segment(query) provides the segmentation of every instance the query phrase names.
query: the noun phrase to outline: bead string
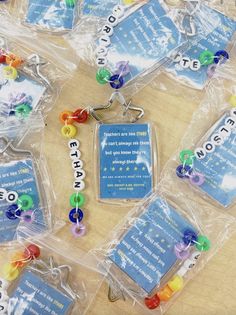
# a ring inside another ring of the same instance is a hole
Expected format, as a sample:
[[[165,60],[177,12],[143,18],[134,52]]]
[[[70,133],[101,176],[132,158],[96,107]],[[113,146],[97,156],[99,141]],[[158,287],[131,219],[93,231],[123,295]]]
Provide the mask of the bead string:
[[[73,125],[75,122],[79,123],[83,123],[87,121],[88,117],[88,113],[86,109],[79,109],[73,113],[74,112],[69,111],[65,111],[60,114],[60,120],[64,125],[61,130],[62,135],[66,138],[69,138],[68,146],[70,150],[70,157],[72,161],[72,167],[74,171],[74,175],[75,179],[73,187],[76,192],[71,195],[70,200],[70,204],[73,208],[69,211],[69,220],[73,223],[71,230],[72,234],[76,237],[81,237],[85,235],[86,229],[85,225],[82,222],[84,215],[83,211],[81,209],[85,202],[85,195],[80,191],[83,191],[85,187],[84,179],[86,175],[83,169],[83,163],[80,159],[81,153],[79,149],[80,145],[80,141],[73,139],[77,133],[77,127]]]

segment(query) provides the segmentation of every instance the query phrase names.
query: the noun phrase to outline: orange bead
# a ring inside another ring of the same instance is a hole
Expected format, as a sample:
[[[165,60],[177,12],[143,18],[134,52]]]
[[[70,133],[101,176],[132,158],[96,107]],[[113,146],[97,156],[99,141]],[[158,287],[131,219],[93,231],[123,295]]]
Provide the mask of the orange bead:
[[[162,289],[161,290],[161,291],[157,293],[159,294],[157,294],[161,301],[167,301],[172,297],[173,293],[173,292],[167,285]]]
[[[21,268],[26,264],[26,260],[24,256],[24,253],[23,253],[17,252],[19,253],[16,253],[12,256],[11,261],[11,263],[14,267]]]
[[[59,120],[60,118],[61,123],[66,124],[64,123],[71,125],[69,124],[73,124],[74,122],[73,116],[74,116],[72,111],[64,111],[60,113]]]
[[[16,68],[22,65],[23,61],[21,58],[13,54],[10,54],[6,56],[6,63],[11,66],[15,68]]]

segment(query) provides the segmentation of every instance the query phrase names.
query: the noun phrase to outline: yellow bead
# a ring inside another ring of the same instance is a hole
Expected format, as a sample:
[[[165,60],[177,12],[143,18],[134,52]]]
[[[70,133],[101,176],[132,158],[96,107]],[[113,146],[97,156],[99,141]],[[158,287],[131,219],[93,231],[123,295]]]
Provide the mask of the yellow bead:
[[[69,125],[71,124],[67,125],[66,125],[62,127],[61,132],[64,137],[68,138],[72,138],[76,136],[77,132],[77,128],[73,125]]]
[[[129,5],[134,3],[137,1],[133,0],[123,0],[123,4],[125,5]]]
[[[234,107],[236,107],[236,95],[232,95],[229,100],[230,105]]]
[[[13,281],[14,280],[19,276],[19,272],[18,268],[9,263],[6,263],[3,267],[3,275],[5,279],[5,280],[9,281]]]
[[[183,287],[183,278],[181,276],[177,275],[176,275],[167,283],[169,284],[167,284],[170,289],[174,292],[180,291]]]
[[[3,74],[4,78],[9,79],[15,80],[18,76],[18,72],[17,72],[16,68],[15,68],[11,66],[7,66],[3,68]]]

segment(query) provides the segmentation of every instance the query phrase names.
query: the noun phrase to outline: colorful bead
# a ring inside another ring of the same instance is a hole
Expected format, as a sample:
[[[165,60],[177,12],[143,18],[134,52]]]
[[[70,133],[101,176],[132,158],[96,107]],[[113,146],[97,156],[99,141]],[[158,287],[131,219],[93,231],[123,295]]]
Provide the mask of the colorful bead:
[[[24,252],[24,256],[27,260],[31,260],[36,259],[40,256],[40,249],[37,245],[33,244],[28,245]]]
[[[124,84],[124,80],[122,76],[117,74],[116,74],[110,77],[110,86],[114,89],[120,89]]]
[[[26,261],[23,253],[21,252],[17,253],[16,253],[12,256],[11,260],[11,264],[15,267],[18,268],[22,268],[26,263]]]
[[[196,243],[196,248],[200,251],[207,251],[209,250],[211,245],[209,239],[205,236],[202,235],[198,236]]]
[[[195,158],[194,152],[190,150],[185,150],[181,151],[179,156],[180,158],[180,160],[183,164],[192,165]]]
[[[212,78],[215,73],[217,66],[216,64],[212,64],[208,66],[207,70],[207,74],[209,78]]]
[[[26,211],[30,210],[31,208],[32,210],[33,204],[33,200],[31,196],[24,194],[25,195],[21,195],[18,199],[17,204],[21,210]]]
[[[234,107],[236,107],[236,95],[231,95],[230,99],[229,100],[230,105]]]
[[[7,218],[11,220],[15,220],[20,218],[22,212],[21,208],[20,210],[17,204],[12,204],[14,205],[9,206],[6,211],[5,213]]]
[[[24,104],[16,106],[15,110],[15,114],[17,117],[21,117],[23,118],[28,117],[32,110],[31,106],[30,106],[26,104]]]
[[[73,124],[74,120],[73,119],[73,112],[71,111],[66,111],[68,110],[61,112],[59,116],[59,118],[62,124]]]
[[[198,238],[196,233],[193,231],[188,229],[184,231],[183,236],[183,242],[187,245],[194,245],[196,243],[197,239]]]
[[[85,202],[85,198],[83,194],[81,193],[75,193],[71,195],[70,199],[70,203],[72,207],[81,207],[83,206]]]
[[[129,74],[130,72],[129,62],[125,61],[121,61],[117,63],[116,66],[116,74],[123,76],[125,76]]]
[[[214,54],[210,51],[208,50],[206,50],[202,52],[199,57],[199,62],[200,60],[201,65],[209,65],[213,63],[214,61]]]
[[[65,0],[66,4],[66,7],[69,8],[74,8],[76,4],[76,0]]]
[[[0,63],[6,63],[6,57],[5,53],[1,48],[0,50]]]
[[[3,68],[3,74],[4,78],[9,79],[16,80],[17,76],[18,78],[18,73],[16,69],[17,68],[15,68],[11,66],[7,66]]]
[[[19,275],[19,270],[16,266],[15,268],[11,263],[6,263],[3,267],[2,271],[3,273],[4,278],[8,281],[12,281],[16,279]]]
[[[82,221],[83,219],[83,211],[79,208],[75,208],[71,210],[69,214],[69,218],[72,223],[77,223]]]
[[[87,110],[83,109],[80,109],[76,110],[73,114],[73,120],[77,122],[78,123],[85,123],[88,119],[88,114]]]
[[[30,223],[33,223],[35,220],[35,216],[33,211],[24,211],[21,215],[21,219],[26,223],[32,224]]]
[[[75,237],[81,237],[85,235],[86,231],[86,227],[81,223],[77,224],[73,224],[71,229],[72,233]]]
[[[8,65],[13,67],[16,68],[21,66],[23,62],[23,60],[19,57],[13,54],[10,54],[6,56],[6,62]]]
[[[183,278],[181,276],[177,275],[176,275],[167,283],[169,284],[167,284],[170,289],[174,292],[180,291],[183,287]]]
[[[165,287],[161,289],[158,293],[158,297],[160,298],[160,301],[162,301],[166,302],[172,297],[173,293],[173,292],[169,287],[167,284]]]
[[[199,173],[196,172],[195,174],[195,172],[189,176],[189,180],[192,185],[201,186],[205,181],[205,176],[203,174]]]
[[[187,259],[188,257],[189,259],[190,254],[190,250],[186,244],[182,243],[179,243],[175,245],[174,250],[176,255],[178,259],[183,260]]]
[[[160,304],[161,301],[159,296],[156,293],[154,296],[149,298],[150,297],[145,298],[144,302],[148,309],[152,309],[152,310],[157,308]]]
[[[227,51],[223,50],[219,50],[221,51],[217,51],[215,54],[214,60],[215,64],[221,63],[220,64],[224,63],[229,59],[229,55]]]
[[[98,83],[104,85],[102,84],[107,84],[109,82],[111,75],[110,71],[109,70],[105,68],[102,68],[98,70],[96,74],[96,79]]]
[[[184,165],[179,165],[176,169],[176,175],[180,178],[189,178],[189,176],[190,176],[192,172],[192,168],[188,165],[182,166]]]
[[[74,126],[70,124],[71,125],[66,125],[62,127],[61,132],[64,137],[68,138],[72,138],[76,136],[77,132],[77,128]]]

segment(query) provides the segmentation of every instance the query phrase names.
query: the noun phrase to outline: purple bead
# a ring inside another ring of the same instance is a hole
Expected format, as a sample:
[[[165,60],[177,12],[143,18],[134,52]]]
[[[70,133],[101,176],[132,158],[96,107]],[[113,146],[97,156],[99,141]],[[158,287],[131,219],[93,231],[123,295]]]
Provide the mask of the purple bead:
[[[130,72],[129,62],[125,61],[121,61],[117,63],[116,66],[116,70],[117,68],[116,74],[118,74],[122,76],[125,76],[129,74]]]
[[[185,243],[181,242],[181,243],[176,244],[174,248],[175,253],[178,259],[183,260],[185,260],[189,258],[190,254],[190,248]]]
[[[212,64],[208,66],[207,70],[207,74],[209,78],[212,78],[215,73],[215,72],[217,65],[216,64]]]
[[[33,223],[35,219],[35,215],[34,215],[33,211],[24,211],[21,215],[21,217],[25,223]]]
[[[205,176],[203,174],[199,173],[193,173],[195,174],[191,174],[189,177],[189,180],[192,185],[201,186],[205,181]]]
[[[75,237],[81,237],[85,235],[86,231],[86,227],[81,223],[77,224],[73,224],[71,229],[72,233]]]

